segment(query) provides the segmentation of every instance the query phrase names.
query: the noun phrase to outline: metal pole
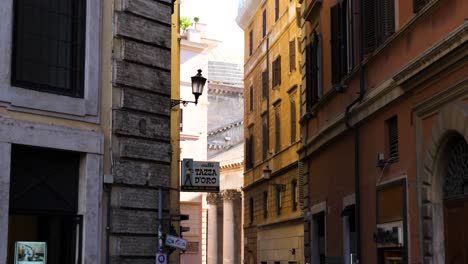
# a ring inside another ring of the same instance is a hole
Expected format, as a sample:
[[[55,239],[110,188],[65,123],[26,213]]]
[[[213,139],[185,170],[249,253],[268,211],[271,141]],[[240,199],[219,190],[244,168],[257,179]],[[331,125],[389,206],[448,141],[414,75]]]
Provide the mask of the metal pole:
[[[162,217],[163,217],[162,213],[162,209],[163,203],[162,204],[163,196],[163,191],[162,187],[159,187],[159,191],[158,210],[158,220],[159,224],[158,229],[159,249],[159,253],[162,253],[163,251],[163,238],[162,221]]]

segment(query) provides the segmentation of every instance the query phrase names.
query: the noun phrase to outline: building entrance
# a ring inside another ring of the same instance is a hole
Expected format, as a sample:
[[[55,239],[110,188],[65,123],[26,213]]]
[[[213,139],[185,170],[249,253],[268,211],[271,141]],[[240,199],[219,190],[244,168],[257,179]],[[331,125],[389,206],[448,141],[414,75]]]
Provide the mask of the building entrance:
[[[446,176],[444,186],[444,217],[445,263],[456,264],[468,263],[468,192],[468,145],[464,139],[459,137],[448,151],[448,157],[446,167]]]
[[[11,162],[8,246],[7,264],[14,264],[15,260],[30,261],[39,261],[34,263],[60,264],[65,263],[81,263],[81,250],[82,216],[78,214],[79,179],[80,153],[18,145],[12,146]],[[40,249],[33,246],[40,244]]]

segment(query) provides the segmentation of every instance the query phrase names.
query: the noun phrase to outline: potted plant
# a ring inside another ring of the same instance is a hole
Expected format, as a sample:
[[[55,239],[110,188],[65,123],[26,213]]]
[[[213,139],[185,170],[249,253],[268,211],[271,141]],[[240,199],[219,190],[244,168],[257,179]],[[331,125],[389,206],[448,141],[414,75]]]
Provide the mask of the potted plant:
[[[192,26],[193,24],[190,17],[186,16],[182,16],[180,20],[180,27],[182,30],[183,35],[185,35],[186,32],[188,28]]]

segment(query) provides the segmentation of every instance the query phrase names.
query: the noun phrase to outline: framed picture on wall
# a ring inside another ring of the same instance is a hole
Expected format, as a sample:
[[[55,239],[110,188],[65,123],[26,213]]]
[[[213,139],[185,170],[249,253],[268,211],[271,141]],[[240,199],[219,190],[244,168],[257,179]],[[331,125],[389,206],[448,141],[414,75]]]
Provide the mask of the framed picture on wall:
[[[40,242],[20,241],[15,242],[15,264],[46,264],[47,254],[47,249],[46,242]]]

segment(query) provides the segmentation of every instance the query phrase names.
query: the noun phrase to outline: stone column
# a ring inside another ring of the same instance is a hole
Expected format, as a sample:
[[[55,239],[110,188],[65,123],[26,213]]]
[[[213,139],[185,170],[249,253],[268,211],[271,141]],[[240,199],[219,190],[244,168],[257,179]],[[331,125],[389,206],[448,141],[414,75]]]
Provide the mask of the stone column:
[[[239,196],[239,192],[235,190],[224,190],[223,193],[223,254],[223,264],[234,264],[235,258],[235,251],[234,230],[235,219],[234,218],[234,210],[233,201]]]
[[[208,211],[208,225],[207,244],[208,248],[207,259],[207,264],[218,264],[218,245],[217,236],[218,238],[217,231],[217,211],[218,193],[209,193],[206,198],[209,206]]]

